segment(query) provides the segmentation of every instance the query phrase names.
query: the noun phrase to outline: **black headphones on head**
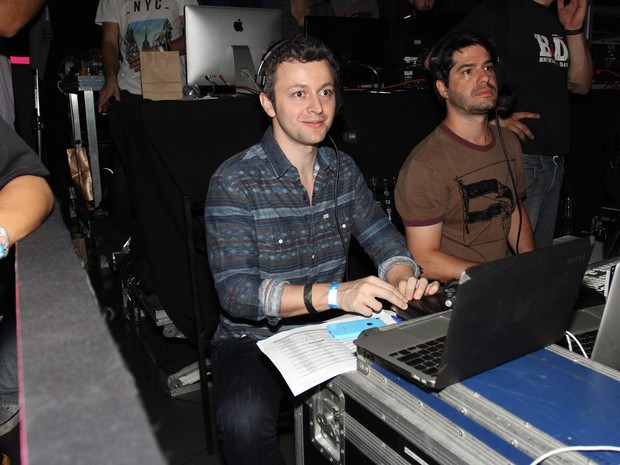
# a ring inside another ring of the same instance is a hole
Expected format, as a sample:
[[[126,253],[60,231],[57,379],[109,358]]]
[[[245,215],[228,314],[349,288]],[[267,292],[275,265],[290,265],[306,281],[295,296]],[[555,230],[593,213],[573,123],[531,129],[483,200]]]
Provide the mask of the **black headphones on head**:
[[[258,88],[261,92],[264,92],[267,77],[266,76],[266,63],[270,56],[277,50],[286,44],[291,42],[292,39],[284,39],[274,43],[267,49],[262,58],[256,73],[255,81]],[[336,76],[335,89],[335,116],[338,115],[342,106],[342,89],[339,83],[338,76]]]
[[[275,42],[269,46],[269,47],[262,56],[258,69],[256,73],[255,81],[259,90],[264,91],[266,80],[265,70],[264,70],[266,62],[273,52],[282,46],[290,40],[284,39]]]
[[[442,63],[445,59],[446,49],[449,43],[456,37],[461,36],[473,35],[485,38],[481,34],[471,31],[461,31],[448,34],[440,39],[435,46],[429,59],[429,68],[432,78],[436,80],[442,81],[447,84],[449,77],[449,70],[442,68]],[[504,83],[501,66],[501,59],[498,54],[495,46],[492,40],[486,39],[493,63],[498,87],[498,91],[502,89]]]
[[[491,57],[493,61],[496,78],[498,93],[497,108],[506,111],[511,111],[515,101],[515,96],[511,89],[505,85],[502,66],[502,60],[493,41],[476,32],[470,31],[461,31],[449,34],[441,38],[433,49],[429,61],[429,70],[433,79],[444,82],[446,85],[449,78],[449,70],[444,69],[442,66],[445,56],[448,43],[455,37],[461,35],[475,35],[485,38],[491,53]]]
[[[449,36],[445,36],[440,39],[432,50],[431,55],[429,59],[429,69],[431,76],[434,80],[444,81],[445,82],[448,78],[449,73],[442,69],[439,64],[445,52],[444,50],[448,41]]]

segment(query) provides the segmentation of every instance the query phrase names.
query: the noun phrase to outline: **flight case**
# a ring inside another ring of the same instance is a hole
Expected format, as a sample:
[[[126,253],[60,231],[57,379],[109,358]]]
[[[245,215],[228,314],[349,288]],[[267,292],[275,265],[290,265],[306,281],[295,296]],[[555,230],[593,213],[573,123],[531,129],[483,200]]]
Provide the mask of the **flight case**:
[[[358,358],[358,370],[339,376],[307,393],[300,401],[295,412],[296,455],[297,465],[340,464],[354,465],[457,464],[530,464],[535,459],[552,450],[569,446],[620,446],[620,373],[556,346],[550,346],[449,387],[438,393],[428,392],[386,369]],[[620,464],[620,454],[608,451],[566,452],[549,457],[543,464]]]

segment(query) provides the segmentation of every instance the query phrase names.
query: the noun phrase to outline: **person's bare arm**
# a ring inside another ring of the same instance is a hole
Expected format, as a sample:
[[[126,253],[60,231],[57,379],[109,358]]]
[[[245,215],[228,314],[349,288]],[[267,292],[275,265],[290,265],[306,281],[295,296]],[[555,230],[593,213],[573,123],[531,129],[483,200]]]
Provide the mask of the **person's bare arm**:
[[[530,220],[526,210],[520,201],[512,214],[511,219],[511,228],[507,238],[507,240],[514,253],[521,253],[533,251],[535,248],[535,241]],[[521,232],[518,236],[519,228],[519,224],[521,224]],[[517,236],[519,241],[517,251]],[[519,214],[519,207],[521,211],[521,217]]]
[[[370,276],[353,281],[340,283],[337,296],[338,308],[348,312],[368,316],[383,309],[380,299],[385,300],[398,307],[407,308],[407,299],[393,286],[375,276]],[[304,286],[292,285],[285,285],[281,302],[280,317],[286,318],[309,313],[304,305],[303,294]],[[314,283],[312,287],[312,299],[313,307],[319,312],[329,310],[328,299],[329,283]]]
[[[516,134],[522,142],[530,139],[534,139],[534,135],[526,123],[521,120],[534,119],[539,119],[540,117],[539,113],[525,112],[515,112],[506,118],[499,118],[500,126],[510,130]],[[490,123],[495,125],[495,119]]]
[[[12,37],[34,17],[45,3],[45,0],[0,0],[0,37]]]
[[[589,92],[592,86],[593,74],[593,64],[589,46],[584,34],[567,36],[570,59],[568,71],[568,90],[573,93],[578,94],[585,94]]]
[[[571,0],[568,4],[563,0],[557,0],[558,17],[562,25],[567,32],[567,43],[569,51],[568,86],[569,91],[578,94],[585,94],[591,90],[593,74],[593,67],[590,49],[583,31],[578,34],[570,34],[570,31],[578,31],[583,28],[588,2],[587,0]]]
[[[51,211],[53,206],[53,195],[45,179],[37,176],[25,175],[14,178],[0,190],[0,224],[8,234],[10,246],[27,235],[39,226]]]
[[[412,267],[404,267],[395,271],[391,275],[388,271],[388,280],[393,280],[393,284],[387,282],[376,276],[371,276],[341,283],[338,288],[338,308],[347,312],[370,316],[383,308],[382,299],[395,306],[403,309],[407,308],[407,303],[413,298],[419,299],[426,294],[434,294],[440,288],[437,283],[428,284],[428,280],[424,278],[417,279],[414,276]],[[303,297],[304,286],[296,286],[288,284],[284,288],[280,310],[281,318],[287,318],[308,313]],[[329,283],[314,283],[312,287],[312,305],[319,312],[329,310],[327,299],[329,288]]]
[[[181,36],[176,39],[172,40],[169,45],[169,51],[178,51],[181,56],[186,54],[186,43],[184,31]],[[180,16],[179,19],[183,28],[184,26],[184,16]]]
[[[383,308],[382,300],[388,302],[396,307],[406,309],[410,299],[419,299],[424,295],[435,294],[439,288],[438,282],[429,284],[427,279],[414,277],[414,269],[406,265],[396,265],[388,271],[385,281],[376,276],[370,276],[353,281],[340,283],[337,294],[338,308],[347,312],[370,316]],[[281,301],[280,316],[284,318],[291,317],[308,313],[304,303],[303,294],[304,286],[296,285],[285,285]],[[328,292],[330,284],[326,283],[314,283],[312,287],[311,297],[313,306],[318,312],[326,311],[330,308],[328,304]]]
[[[429,279],[435,279],[444,282],[452,278],[459,278],[461,274],[465,269],[479,263],[461,259],[443,252],[440,248],[443,223],[438,223],[430,226],[417,226],[415,227],[407,226],[405,230],[406,234],[407,246],[413,255],[414,259],[422,268],[424,276]]]

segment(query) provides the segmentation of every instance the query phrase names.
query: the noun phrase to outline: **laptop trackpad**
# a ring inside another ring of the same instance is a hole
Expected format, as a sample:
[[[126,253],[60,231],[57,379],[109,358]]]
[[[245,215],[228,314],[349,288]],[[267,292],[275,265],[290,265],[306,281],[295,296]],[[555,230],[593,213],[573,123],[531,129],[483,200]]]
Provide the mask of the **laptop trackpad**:
[[[448,315],[437,315],[424,321],[419,320],[415,321],[411,321],[412,325],[406,325],[398,330],[406,332],[408,341],[410,341],[412,345],[445,336],[447,332],[450,319]]]

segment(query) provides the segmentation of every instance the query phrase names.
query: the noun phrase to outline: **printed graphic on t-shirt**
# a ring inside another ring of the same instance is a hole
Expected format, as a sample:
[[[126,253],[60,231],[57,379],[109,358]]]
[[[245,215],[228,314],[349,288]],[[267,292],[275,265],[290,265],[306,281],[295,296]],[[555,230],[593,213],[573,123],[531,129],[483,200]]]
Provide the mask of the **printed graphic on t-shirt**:
[[[455,178],[461,195],[463,212],[463,244],[468,247],[472,247],[487,243],[505,240],[505,232],[510,228],[510,221],[514,203],[514,197],[512,189],[508,186],[509,174],[506,174],[506,179],[499,181],[496,177],[498,164],[505,165],[505,162],[498,162]]]
[[[550,63],[562,68],[567,68],[569,64],[569,56],[568,47],[563,38],[553,34],[551,40],[546,36],[539,34],[533,34],[539,46],[539,63]]]
[[[171,40],[172,30],[172,26],[169,20],[165,18],[159,18],[133,22],[128,25],[126,32],[123,38],[123,45],[125,52],[125,58],[129,61],[141,51],[145,51],[154,48],[161,48],[166,49],[168,44]]]

